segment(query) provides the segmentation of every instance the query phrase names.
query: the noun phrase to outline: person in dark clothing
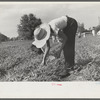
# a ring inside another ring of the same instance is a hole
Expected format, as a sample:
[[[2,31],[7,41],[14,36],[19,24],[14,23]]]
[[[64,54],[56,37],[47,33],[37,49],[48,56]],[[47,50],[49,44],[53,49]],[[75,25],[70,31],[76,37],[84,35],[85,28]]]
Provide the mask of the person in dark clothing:
[[[49,52],[50,48],[50,40],[49,42],[50,37],[55,37],[52,39],[59,39],[59,40],[62,44],[60,50],[57,51],[57,53],[56,57],[59,58],[62,51],[63,50],[65,61],[65,73],[62,74],[62,76],[67,76],[69,71],[69,70],[73,70],[74,69],[75,61],[75,38],[77,30],[78,25],[76,20],[75,19],[68,16],[63,16],[58,18],[57,18],[51,21],[47,24],[45,23],[40,25],[34,32],[34,36],[35,40],[32,44],[36,46],[37,48],[41,48],[45,46],[45,49],[43,59],[41,63],[41,65],[46,65],[46,58]]]

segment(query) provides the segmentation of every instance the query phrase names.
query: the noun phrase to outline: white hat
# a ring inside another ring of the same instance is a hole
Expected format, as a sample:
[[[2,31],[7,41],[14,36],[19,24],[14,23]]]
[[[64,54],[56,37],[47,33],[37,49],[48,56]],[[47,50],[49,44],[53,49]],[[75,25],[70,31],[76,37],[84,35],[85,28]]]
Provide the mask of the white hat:
[[[37,48],[41,48],[45,45],[47,40],[49,39],[50,35],[50,28],[49,24],[42,24],[37,28],[35,29],[34,34],[34,38],[35,40],[32,44],[36,46]]]

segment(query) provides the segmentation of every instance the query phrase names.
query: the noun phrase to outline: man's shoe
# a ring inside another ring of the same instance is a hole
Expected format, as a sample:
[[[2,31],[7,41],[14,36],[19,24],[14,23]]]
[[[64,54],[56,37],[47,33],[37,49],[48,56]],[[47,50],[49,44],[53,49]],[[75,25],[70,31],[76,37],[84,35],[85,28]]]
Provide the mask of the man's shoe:
[[[61,72],[57,75],[60,76],[62,78],[68,77],[70,75],[69,70],[64,70],[61,74]]]
[[[71,75],[69,74],[71,73],[65,73],[67,74],[60,75],[59,74],[60,78],[65,78]]]

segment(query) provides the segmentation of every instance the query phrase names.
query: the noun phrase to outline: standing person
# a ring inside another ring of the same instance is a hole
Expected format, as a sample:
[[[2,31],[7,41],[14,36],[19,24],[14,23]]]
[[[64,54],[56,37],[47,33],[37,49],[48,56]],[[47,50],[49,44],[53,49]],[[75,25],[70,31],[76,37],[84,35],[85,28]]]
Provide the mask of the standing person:
[[[93,27],[92,31],[92,35],[95,36],[96,31],[95,33],[95,27]]]
[[[46,65],[46,58],[49,52],[50,48],[50,43],[49,41],[51,36],[55,37],[55,40],[57,36],[58,37],[61,39],[59,40],[62,44],[61,47],[57,52],[57,53],[56,57],[59,58],[62,51],[63,50],[65,61],[65,73],[62,73],[62,76],[67,76],[69,72],[70,69],[74,69],[75,59],[75,37],[77,30],[77,21],[75,19],[68,16],[63,16],[58,18],[57,18],[51,21],[47,24],[42,24],[37,28],[36,29],[34,32],[34,36],[35,40],[32,44],[36,46],[37,48],[41,48],[45,45],[46,45],[44,53],[43,59],[41,63],[41,65]]]

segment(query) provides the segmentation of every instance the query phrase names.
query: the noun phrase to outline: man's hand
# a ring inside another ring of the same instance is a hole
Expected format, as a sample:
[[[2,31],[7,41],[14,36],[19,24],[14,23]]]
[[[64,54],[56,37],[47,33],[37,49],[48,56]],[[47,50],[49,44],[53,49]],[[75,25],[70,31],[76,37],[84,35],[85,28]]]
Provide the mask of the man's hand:
[[[57,51],[55,55],[57,57],[55,58],[60,58],[61,53],[60,49],[59,51]]]
[[[37,48],[36,46],[32,45],[30,47],[32,51],[33,51],[40,55],[44,53],[41,48]]]
[[[35,51],[33,50],[37,47],[32,44],[30,47],[32,51]]]
[[[40,65],[41,66],[46,66],[47,65],[45,61],[42,61]]]

